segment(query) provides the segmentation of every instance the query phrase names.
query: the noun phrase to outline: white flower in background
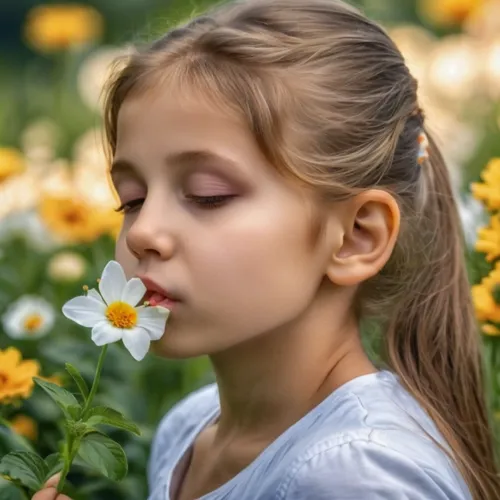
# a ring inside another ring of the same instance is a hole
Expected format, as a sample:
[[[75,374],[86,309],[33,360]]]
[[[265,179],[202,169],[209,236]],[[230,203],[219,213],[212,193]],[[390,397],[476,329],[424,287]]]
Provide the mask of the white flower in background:
[[[467,246],[473,250],[477,237],[477,233],[480,227],[487,225],[488,216],[482,203],[470,195],[465,196],[467,197],[459,196],[457,201],[465,238]]]
[[[100,127],[96,127],[88,130],[79,137],[76,141],[73,148],[73,159],[76,164],[84,164],[93,171],[101,173],[105,173],[108,169],[109,165],[105,153],[104,146],[105,142],[104,139],[105,135],[104,130]]]
[[[471,98],[482,90],[480,79],[481,75],[481,53],[479,43],[468,35],[462,34],[458,35],[449,35],[441,39],[429,56],[428,78],[432,89],[437,92],[442,99],[449,103]]]
[[[22,238],[34,249],[43,252],[53,250],[58,244],[41,220],[36,211],[28,210],[29,211],[14,212],[0,219],[0,245],[12,239],[17,238]]]
[[[30,295],[25,295],[10,305],[2,318],[3,327],[6,334],[15,339],[34,339],[39,338],[45,335],[52,329],[55,319],[55,313],[54,309],[50,303],[41,297]]]
[[[109,171],[109,164],[105,154],[103,143],[104,132],[102,128],[93,128],[84,133],[76,142],[73,151],[74,164],[73,165],[73,182],[75,187],[85,200],[92,204],[105,208],[113,208],[120,204],[119,199],[113,187]]]
[[[49,118],[40,118],[30,123],[24,130],[21,135],[21,142],[23,151],[29,160],[45,162],[53,160],[55,155],[56,148],[60,139],[61,132],[56,122]]]
[[[487,89],[492,98],[496,99],[500,98],[500,36],[494,40],[485,48],[486,56],[486,62],[484,70]]]
[[[51,279],[55,281],[78,281],[85,273],[87,266],[85,259],[80,254],[69,251],[65,251],[57,254],[52,257],[48,265],[48,274]]]
[[[90,55],[82,64],[78,76],[78,88],[83,101],[90,109],[102,111],[101,106],[101,99],[104,85],[110,76],[115,64],[121,62],[120,57],[125,61],[126,56],[130,55],[132,51],[131,47],[120,48],[116,47],[102,47]]]
[[[411,74],[419,81],[419,95],[421,92],[421,86],[426,83],[425,80],[428,62],[428,56],[434,49],[438,42],[438,38],[431,32],[421,26],[410,24],[403,24],[395,27],[389,30],[390,36],[404,56],[406,64],[410,70]]]
[[[4,181],[0,187],[0,219],[14,212],[28,210],[35,206],[39,195],[38,193],[39,187],[35,175],[29,169],[23,173],[15,176]]]
[[[110,261],[104,269],[99,284],[99,292],[91,288],[86,295],[73,298],[63,306],[63,315],[82,326],[92,328],[92,339],[96,345],[100,346],[122,340],[132,357],[138,361],[142,360],[148,352],[151,340],[158,340],[163,336],[165,327],[170,311],[162,307],[137,306],[146,293],[146,288],[140,279],[136,278],[127,281],[124,271],[118,262]]]

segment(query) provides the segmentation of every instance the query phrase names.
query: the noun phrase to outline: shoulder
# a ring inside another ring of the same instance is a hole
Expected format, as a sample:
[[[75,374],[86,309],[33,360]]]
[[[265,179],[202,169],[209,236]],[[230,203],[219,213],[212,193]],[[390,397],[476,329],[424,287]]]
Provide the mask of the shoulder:
[[[427,449],[412,434],[399,431],[361,429],[344,434],[335,434],[316,443],[290,466],[288,473],[279,488],[277,498],[284,500],[320,500],[362,498],[368,500],[393,500],[407,498],[418,500],[467,500],[471,498],[465,486],[453,469],[435,460],[431,445]]]
[[[373,500],[410,498],[414,500],[469,500],[471,496],[462,478],[444,450],[445,442],[427,413],[402,386],[393,374],[386,372],[352,381],[336,392],[324,409],[323,414],[313,435],[309,435],[287,468],[278,490],[277,500],[338,500],[358,498]]]
[[[175,450],[183,446],[189,438],[194,430],[200,423],[203,419],[218,407],[218,396],[216,384],[210,384],[194,391],[173,406],[165,415],[161,420],[155,433],[152,443],[148,472],[150,484],[153,482],[159,471],[165,467],[165,457],[169,456],[175,459]]]

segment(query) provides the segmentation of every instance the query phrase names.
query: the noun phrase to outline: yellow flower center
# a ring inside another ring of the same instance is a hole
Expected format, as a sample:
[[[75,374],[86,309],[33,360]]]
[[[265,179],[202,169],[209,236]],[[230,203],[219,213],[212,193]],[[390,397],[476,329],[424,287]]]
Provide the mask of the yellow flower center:
[[[29,334],[33,334],[34,333],[40,328],[43,323],[43,319],[41,315],[36,313],[34,314],[28,315],[24,321],[24,328]]]
[[[6,374],[2,373],[0,373],[0,387],[6,384],[8,380],[8,376]]]
[[[109,305],[106,311],[106,316],[112,325],[117,328],[128,329],[133,328],[137,323],[137,313],[136,309],[127,303],[118,301],[113,303]]]
[[[66,222],[70,225],[74,224],[76,225],[84,223],[86,219],[86,215],[85,214],[80,207],[68,207],[68,210],[63,213],[63,217]]]

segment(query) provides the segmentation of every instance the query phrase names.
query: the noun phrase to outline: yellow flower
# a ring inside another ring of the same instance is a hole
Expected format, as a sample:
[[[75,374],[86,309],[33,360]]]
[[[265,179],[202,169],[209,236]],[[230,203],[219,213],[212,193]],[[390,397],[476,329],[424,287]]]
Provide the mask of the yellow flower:
[[[494,325],[490,324],[486,324],[482,325],[481,329],[484,334],[492,336],[496,336],[500,335],[500,329]]]
[[[4,181],[8,178],[14,175],[22,173],[25,169],[25,163],[22,155],[20,151],[14,148],[0,147],[0,183]]]
[[[500,209],[500,158],[493,158],[487,165],[481,174],[482,183],[472,183],[471,188],[473,196],[477,199],[484,202],[489,210],[496,210]]]
[[[23,360],[20,351],[13,347],[10,347],[5,350],[0,350],[0,403],[7,403],[17,398],[27,398],[31,395],[34,385],[33,377],[38,376],[40,368],[38,362],[31,360]]]
[[[9,422],[11,428],[18,434],[25,437],[30,440],[35,441],[38,434],[36,421],[31,418],[25,415],[17,415]]]
[[[474,285],[471,290],[473,300],[475,308],[476,316],[479,321],[490,321],[496,323],[500,323],[500,301],[496,296],[500,287],[500,262],[498,262],[493,270],[478,285]],[[492,330],[488,327],[486,333],[491,334]]]
[[[110,210],[106,211],[103,211],[102,216],[103,228],[105,232],[110,234],[112,238],[116,240],[121,230],[122,225],[123,221],[123,214],[115,211],[116,210]]]
[[[54,4],[50,5],[40,5],[33,8],[29,11],[24,29],[26,38],[31,45],[40,51],[47,52],[63,50],[73,46],[87,43],[100,37],[103,31],[103,19],[100,13],[90,6],[75,4]]]
[[[421,15],[432,23],[445,26],[460,25],[471,15],[477,11],[483,4],[485,0],[419,0],[418,9]]]
[[[91,242],[98,238],[103,232],[102,225],[99,215],[94,208],[81,199],[58,196],[46,196],[42,201],[39,208],[41,218],[48,228],[56,235],[70,243],[74,243]]]
[[[477,285],[472,286],[471,292],[476,314],[477,319],[480,321],[484,321],[488,320],[495,310],[496,305],[494,300],[489,289],[482,283]]]
[[[500,257],[500,214],[497,214],[491,217],[489,227],[479,229],[478,234],[478,239],[475,246],[476,251],[486,254],[486,260],[489,262],[493,261],[495,258]]]

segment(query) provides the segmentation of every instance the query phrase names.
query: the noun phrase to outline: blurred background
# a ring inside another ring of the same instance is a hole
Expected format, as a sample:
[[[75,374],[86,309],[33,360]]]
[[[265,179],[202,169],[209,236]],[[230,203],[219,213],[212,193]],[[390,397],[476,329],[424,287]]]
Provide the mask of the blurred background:
[[[99,351],[90,341],[89,332],[62,318],[60,311],[64,301],[81,293],[83,284],[93,285],[107,261],[113,256],[113,243],[122,220],[114,210],[117,204],[109,187],[102,141],[100,92],[116,56],[128,54],[133,44],[146,42],[214,2],[210,0],[97,0],[65,3],[35,0],[0,0],[0,351],[13,346],[22,358],[37,360],[40,374],[72,390],[72,385],[63,372],[65,361],[76,365],[88,381],[92,380]],[[500,251],[500,0],[360,0],[352,2],[386,27],[402,51],[420,86],[420,99],[430,127],[435,132],[450,167],[464,225],[473,296],[482,331],[491,415],[496,426],[500,418],[500,268],[497,264]],[[155,426],[166,411],[188,392],[213,380],[206,358],[177,362],[149,357],[139,364],[118,344],[111,345],[103,374],[99,397],[140,424],[142,437],[115,430],[110,435],[124,446],[129,460],[129,476],[119,485],[77,467],[70,477],[81,499],[135,499],[147,497],[145,471],[149,447]],[[61,434],[59,409],[38,389],[16,405],[8,404],[1,387],[17,368],[0,366],[0,413],[4,422],[0,427],[0,457],[12,449],[22,448],[25,438],[44,456],[56,451]],[[377,360],[380,338],[369,326],[364,331],[366,346]],[[0,499],[23,498],[0,477]]]

